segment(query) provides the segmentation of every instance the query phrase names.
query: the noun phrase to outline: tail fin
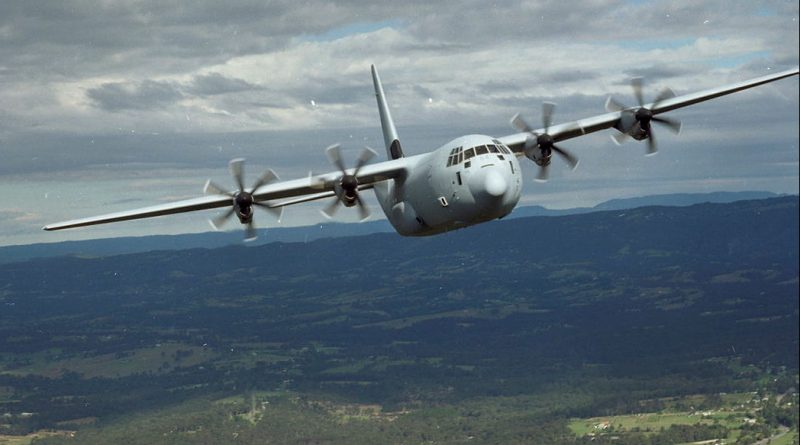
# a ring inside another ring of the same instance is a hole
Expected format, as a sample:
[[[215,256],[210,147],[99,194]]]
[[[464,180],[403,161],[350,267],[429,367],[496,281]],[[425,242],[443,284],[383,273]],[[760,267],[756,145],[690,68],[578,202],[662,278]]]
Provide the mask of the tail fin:
[[[388,157],[392,160],[404,157],[395,126],[394,125],[377,70],[373,64],[371,69],[381,122],[384,139]]]

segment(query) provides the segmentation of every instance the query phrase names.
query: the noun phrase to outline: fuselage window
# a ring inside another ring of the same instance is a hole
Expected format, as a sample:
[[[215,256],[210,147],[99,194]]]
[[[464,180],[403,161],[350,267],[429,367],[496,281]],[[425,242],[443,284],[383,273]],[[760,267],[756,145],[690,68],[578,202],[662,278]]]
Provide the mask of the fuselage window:
[[[498,147],[495,145],[488,145],[489,151],[492,153],[497,153],[498,151]]]
[[[484,145],[476,147],[475,146],[476,154],[477,155],[487,154],[488,152],[488,150],[486,146]]]

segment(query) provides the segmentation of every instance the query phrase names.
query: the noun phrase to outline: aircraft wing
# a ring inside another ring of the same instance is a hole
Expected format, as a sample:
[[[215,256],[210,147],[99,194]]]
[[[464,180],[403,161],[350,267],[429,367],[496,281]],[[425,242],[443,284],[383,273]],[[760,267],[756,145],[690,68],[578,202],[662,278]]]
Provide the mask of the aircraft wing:
[[[152,217],[224,207],[232,205],[232,198],[225,195],[210,195],[206,196],[126,211],[61,222],[44,226],[43,229],[49,231]],[[253,196],[258,202],[264,202],[271,207],[280,207],[335,196],[334,186],[342,176],[341,171],[312,176],[300,179],[270,183],[259,188]],[[358,172],[359,190],[370,188],[373,183],[404,176],[413,158],[400,158],[400,159],[365,165]],[[350,169],[346,172],[352,174],[354,170]]]
[[[798,68],[792,69],[720,87],[713,88],[660,101],[655,108],[652,103],[642,105],[649,109],[656,115],[754,87],[788,77],[798,75]],[[606,129],[614,127],[619,123],[623,113],[640,108],[636,106],[622,111],[615,111],[571,122],[551,126],[547,132],[556,142],[573,138]],[[518,154],[523,154],[525,142],[530,135],[527,131],[498,138],[502,142]],[[533,133],[541,134],[545,133],[545,129],[536,129]]]

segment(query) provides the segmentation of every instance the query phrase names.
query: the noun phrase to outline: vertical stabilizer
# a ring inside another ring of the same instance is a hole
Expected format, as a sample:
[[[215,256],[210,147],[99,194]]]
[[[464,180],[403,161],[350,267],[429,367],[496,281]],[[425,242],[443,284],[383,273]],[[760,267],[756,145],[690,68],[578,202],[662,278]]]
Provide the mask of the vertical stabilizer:
[[[400,158],[404,156],[400,144],[396,129],[394,125],[377,70],[373,64],[371,69],[378,106],[383,134],[386,148],[388,156],[391,160]]]

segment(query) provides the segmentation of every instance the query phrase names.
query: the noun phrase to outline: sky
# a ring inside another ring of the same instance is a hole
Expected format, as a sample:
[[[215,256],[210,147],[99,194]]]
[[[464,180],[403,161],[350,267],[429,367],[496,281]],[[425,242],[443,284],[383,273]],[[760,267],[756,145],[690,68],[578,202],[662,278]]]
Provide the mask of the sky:
[[[0,246],[109,237],[204,232],[217,212],[208,211],[56,232],[41,231],[45,224],[199,196],[207,178],[234,187],[226,166],[231,158],[247,158],[248,183],[269,167],[285,180],[333,170],[323,152],[326,146],[341,142],[346,157],[353,160],[365,144],[384,152],[369,66],[377,65],[406,155],[428,152],[463,134],[515,134],[508,121],[517,112],[538,124],[543,100],[557,103],[555,123],[602,114],[608,95],[633,106],[630,78],[644,77],[646,99],[652,100],[664,86],[683,94],[795,67],[798,63],[798,1],[594,0],[581,2],[547,1],[378,2],[372,1],[80,1],[40,2],[0,1]],[[796,77],[669,113],[684,123],[681,135],[658,131],[659,154],[646,158],[644,143],[613,144],[608,130],[562,143],[582,160],[575,172],[555,160],[548,183],[533,182],[537,169],[523,158],[525,182],[521,204],[560,208],[590,206],[609,199],[664,193],[757,190],[798,194],[798,81]],[[326,203],[308,203],[287,208],[280,224],[265,212],[255,216],[259,227],[307,225],[325,220],[318,212]],[[343,209],[336,216],[342,221],[355,221],[357,212]],[[372,220],[384,217],[371,196]]]

